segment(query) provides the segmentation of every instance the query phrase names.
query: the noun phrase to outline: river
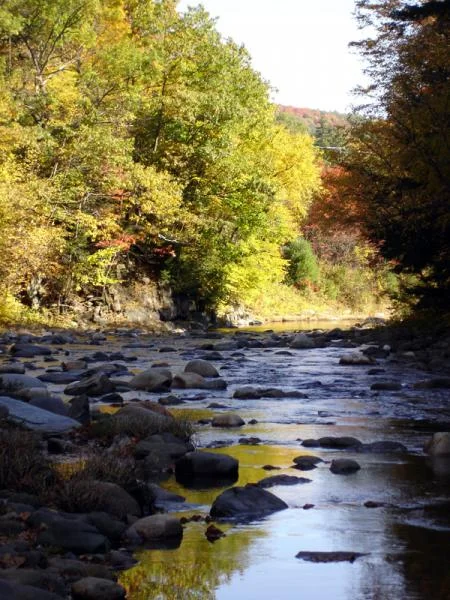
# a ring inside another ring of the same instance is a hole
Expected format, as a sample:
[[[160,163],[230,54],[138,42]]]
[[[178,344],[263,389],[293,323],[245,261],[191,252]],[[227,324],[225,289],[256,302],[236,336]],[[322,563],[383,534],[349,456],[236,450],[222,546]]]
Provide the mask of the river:
[[[396,359],[395,353],[376,360],[378,372],[367,366],[343,366],[338,363],[346,345],[340,336],[326,347],[298,350],[261,344],[271,333],[249,333],[251,343],[245,347],[219,351],[223,359],[213,362],[229,385],[227,390],[198,394],[191,390],[182,390],[177,394],[187,402],[170,410],[196,423],[195,445],[239,458],[239,485],[256,482],[273,473],[308,477],[311,482],[288,486],[276,486],[269,490],[288,504],[288,509],[261,520],[244,524],[216,523],[227,534],[212,544],[205,538],[205,522],[189,522],[185,526],[181,547],[169,550],[144,550],[137,553],[139,565],[121,575],[121,581],[129,590],[128,600],[161,599],[274,600],[361,600],[444,600],[450,598],[450,489],[449,461],[433,462],[423,453],[423,444],[435,431],[448,429],[450,390],[418,390],[413,385],[431,375]],[[136,369],[156,360],[164,360],[176,372],[185,362],[206,352],[204,343],[216,344],[218,339],[175,337],[158,341],[153,348],[133,351],[139,355]],[[404,443],[407,452],[369,453],[301,446],[301,440],[326,436],[352,436],[365,443],[386,440]],[[178,509],[179,516],[206,515],[214,499],[225,488],[187,489],[171,478],[161,485],[186,497],[187,504]],[[232,398],[235,389],[244,385],[303,391],[308,398],[241,400]],[[313,563],[295,557],[299,551],[351,551],[365,554],[353,562]],[[214,428],[207,422],[213,415],[233,409],[247,424],[239,429]],[[355,459],[362,468],[352,475],[334,475],[329,469],[331,459],[342,457]],[[294,457],[311,454],[324,460],[315,470],[305,472],[292,469]],[[399,391],[372,391],[371,384],[382,379],[402,383]],[[261,441],[250,446],[239,439],[256,437]],[[227,335],[226,340],[244,339],[241,333]],[[221,403],[228,408],[207,408],[211,402]],[[262,469],[266,464],[277,468],[272,473]],[[141,392],[141,398],[152,396]]]

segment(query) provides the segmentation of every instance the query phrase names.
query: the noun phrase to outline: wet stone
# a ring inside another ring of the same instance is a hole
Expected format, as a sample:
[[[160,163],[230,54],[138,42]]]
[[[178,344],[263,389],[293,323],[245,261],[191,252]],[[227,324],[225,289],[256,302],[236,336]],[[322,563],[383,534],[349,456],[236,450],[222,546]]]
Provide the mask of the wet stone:
[[[293,459],[294,463],[294,468],[306,471],[315,469],[319,463],[324,461],[320,458],[315,456],[307,455],[299,456]]]
[[[319,563],[342,562],[348,562],[353,563],[356,559],[367,555],[367,553],[349,552],[330,552],[308,551],[302,551],[296,554],[296,558],[310,562]]]
[[[346,475],[351,474],[357,472],[361,468],[359,464],[355,461],[351,459],[336,459],[331,462],[330,471],[335,474],[339,474]]]
[[[275,476],[268,477],[261,480],[257,483],[258,487],[267,488],[273,487],[279,485],[293,485],[309,483],[311,482],[311,479],[300,477],[285,475],[273,475]]]

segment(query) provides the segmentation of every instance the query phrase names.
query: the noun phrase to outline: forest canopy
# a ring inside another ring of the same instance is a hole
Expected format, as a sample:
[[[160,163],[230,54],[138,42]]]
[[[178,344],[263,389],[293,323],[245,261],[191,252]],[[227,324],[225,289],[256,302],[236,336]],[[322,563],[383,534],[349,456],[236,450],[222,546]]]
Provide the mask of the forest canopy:
[[[4,294],[33,306],[67,304],[74,293],[118,281],[118,270],[129,279],[137,269],[168,281],[175,291],[213,305],[237,295],[235,280],[248,287],[254,274],[245,269],[249,257],[261,256],[261,265],[270,265],[280,282],[285,274],[280,247],[295,237],[312,199],[320,187],[319,160],[310,135],[292,132],[276,122],[274,108],[269,100],[269,87],[252,68],[246,49],[220,37],[209,15],[199,6],[180,15],[173,0],[5,0],[0,9],[0,274]]]

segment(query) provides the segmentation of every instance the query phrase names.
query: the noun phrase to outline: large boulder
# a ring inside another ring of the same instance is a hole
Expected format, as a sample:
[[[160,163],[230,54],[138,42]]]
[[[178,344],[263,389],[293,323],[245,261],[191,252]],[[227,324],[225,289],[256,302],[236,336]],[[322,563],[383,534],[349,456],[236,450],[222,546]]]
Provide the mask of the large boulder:
[[[189,372],[196,373],[204,377],[212,377],[214,378],[219,377],[219,374],[215,367],[209,362],[205,360],[199,359],[188,361],[185,367],[185,372]]]
[[[203,479],[231,479],[236,480],[238,475],[238,469],[239,465],[238,460],[228,455],[224,454],[199,451],[194,451],[188,453],[176,462],[175,467],[175,472],[177,480],[182,481],[187,481],[198,478]]]
[[[425,452],[432,456],[450,456],[450,432],[438,432],[433,435],[431,439],[427,441],[424,447]]]
[[[85,577],[72,584],[71,592],[73,600],[123,600],[126,598],[126,594],[125,590],[122,586],[111,580],[94,577]]]
[[[125,540],[135,543],[147,542],[155,540],[176,539],[181,539],[183,534],[183,530],[179,519],[168,514],[155,514],[138,520],[127,529],[124,535]]]
[[[169,369],[160,367],[153,367],[142,372],[134,376],[128,383],[131,388],[137,390],[141,390],[151,392],[164,392],[171,388],[170,387],[172,382],[172,374]]]
[[[288,508],[287,504],[279,498],[266,490],[254,485],[248,485],[244,487],[233,487],[226,490],[216,498],[212,505],[210,512],[211,517],[216,518],[248,519],[261,518],[273,513]]]

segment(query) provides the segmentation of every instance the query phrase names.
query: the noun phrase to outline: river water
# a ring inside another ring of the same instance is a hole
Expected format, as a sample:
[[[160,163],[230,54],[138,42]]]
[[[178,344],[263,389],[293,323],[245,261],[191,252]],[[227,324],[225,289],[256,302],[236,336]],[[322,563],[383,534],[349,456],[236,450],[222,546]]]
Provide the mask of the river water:
[[[310,478],[310,483],[274,487],[269,490],[284,500],[289,508],[264,519],[245,524],[216,523],[227,535],[211,544],[206,538],[204,521],[186,523],[181,547],[169,550],[144,550],[137,553],[139,565],[121,575],[121,582],[127,587],[129,600],[160,599],[291,600],[441,600],[450,599],[450,464],[432,461],[421,450],[433,432],[448,429],[450,418],[449,390],[415,390],[412,384],[431,376],[394,359],[395,355],[376,361],[384,373],[370,374],[371,366],[339,366],[339,358],[345,351],[338,339],[328,347],[303,350],[280,348],[252,347],[221,351],[223,359],[213,363],[228,383],[227,390],[199,394],[190,389],[177,392],[186,402],[170,411],[196,423],[231,409],[242,417],[247,425],[238,429],[213,428],[210,424],[196,425],[195,445],[237,457],[240,464],[238,485],[256,482],[271,474],[287,474]],[[165,360],[175,372],[189,360],[203,355],[202,344],[216,340],[174,338],[156,343],[153,348],[133,351],[140,356],[135,368],[146,366],[153,360]],[[346,435],[355,437],[365,443],[383,440],[402,442],[408,452],[381,454],[367,454],[301,446],[301,439]],[[206,515],[214,499],[226,488],[188,489],[170,478],[161,485],[186,497],[187,504],[177,508],[179,516]],[[307,399],[233,400],[233,391],[242,385],[263,386],[305,392]],[[353,562],[314,563],[295,558],[299,551],[352,551],[366,554]],[[335,457],[356,459],[362,468],[352,475],[334,475],[329,469],[329,462]],[[305,472],[292,469],[293,457],[310,453],[325,460],[314,470]],[[400,392],[372,391],[370,385],[379,379],[401,382]],[[258,437],[261,441],[257,446],[240,443],[240,438]],[[161,345],[172,346],[175,351],[160,354]],[[207,408],[212,401],[229,408]],[[364,505],[368,500],[382,505],[370,508]],[[255,334],[255,340],[266,339],[270,334]],[[269,472],[263,469],[264,464],[278,468]],[[141,398],[156,397],[142,392]]]

